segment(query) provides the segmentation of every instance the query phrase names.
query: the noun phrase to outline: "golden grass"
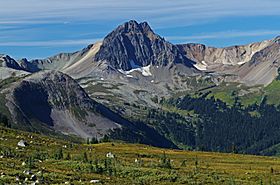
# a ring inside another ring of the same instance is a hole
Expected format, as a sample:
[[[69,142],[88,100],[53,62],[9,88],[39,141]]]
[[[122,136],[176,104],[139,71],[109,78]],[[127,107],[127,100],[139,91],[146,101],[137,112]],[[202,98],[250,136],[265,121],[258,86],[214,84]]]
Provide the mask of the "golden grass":
[[[34,173],[43,170],[44,172],[45,184],[61,184],[68,182],[75,184],[89,184],[90,180],[94,179],[98,179],[104,184],[119,184],[123,185],[138,184],[280,184],[280,159],[276,157],[270,157],[207,152],[174,150],[164,149],[138,144],[115,143],[85,144],[71,144],[65,141],[50,138],[34,134],[7,129],[1,127],[0,147],[2,154],[5,148],[10,148],[17,155],[13,157],[6,157],[0,158],[0,172],[5,174],[0,180],[0,184],[11,184],[16,183],[15,177],[21,174],[26,167],[21,165],[28,157],[34,155],[35,151],[46,152],[50,156],[45,160],[40,161],[35,160],[35,166],[32,170]],[[105,160],[106,153],[111,152],[116,156],[113,160],[117,173],[111,176],[105,173],[98,174],[88,170],[92,163],[82,161],[82,157],[86,151],[89,161],[100,160]],[[159,167],[160,160],[164,153],[171,159],[172,169]],[[63,148],[64,159],[59,160],[56,160],[51,157],[58,148]],[[21,139],[26,140],[30,145],[23,149],[16,149],[16,143]],[[144,162],[139,166],[135,163],[135,159],[140,159]],[[65,158],[68,153],[71,155],[72,160],[66,160]],[[66,148],[62,147],[66,144]]]

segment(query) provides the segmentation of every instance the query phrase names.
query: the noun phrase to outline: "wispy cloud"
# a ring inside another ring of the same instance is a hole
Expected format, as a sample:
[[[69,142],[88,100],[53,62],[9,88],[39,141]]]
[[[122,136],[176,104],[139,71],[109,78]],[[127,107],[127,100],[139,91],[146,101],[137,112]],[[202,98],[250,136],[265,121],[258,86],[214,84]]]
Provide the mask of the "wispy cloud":
[[[32,47],[50,47],[67,46],[78,46],[83,45],[85,46],[96,42],[101,40],[103,39],[82,39],[78,40],[59,40],[41,41],[18,41],[4,42],[0,42],[0,46],[6,46],[23,47],[27,47],[25,46]]]
[[[236,0],[232,1],[220,0],[195,0],[197,1],[179,0],[174,1],[166,0],[144,0],[140,1],[132,0],[81,0],[77,1],[67,0],[50,0],[46,1],[30,0],[21,1],[15,0],[1,1],[0,23],[11,24],[46,22],[55,22],[59,21],[63,22],[67,21],[106,20],[125,20],[130,19],[147,20],[151,20],[154,25],[161,26],[168,23],[173,25],[195,23],[202,21],[228,16],[235,17],[242,16],[280,15],[280,1],[276,0]]]
[[[213,39],[220,38],[218,39],[228,38],[247,37],[263,36],[268,35],[275,36],[280,35],[280,30],[253,30],[241,31],[237,31],[231,30],[233,31],[227,31],[211,33],[207,33],[203,34],[188,36],[169,36],[165,37],[166,39],[171,41],[174,40],[178,40],[182,41],[182,42],[191,40],[193,41],[198,40],[209,39]]]

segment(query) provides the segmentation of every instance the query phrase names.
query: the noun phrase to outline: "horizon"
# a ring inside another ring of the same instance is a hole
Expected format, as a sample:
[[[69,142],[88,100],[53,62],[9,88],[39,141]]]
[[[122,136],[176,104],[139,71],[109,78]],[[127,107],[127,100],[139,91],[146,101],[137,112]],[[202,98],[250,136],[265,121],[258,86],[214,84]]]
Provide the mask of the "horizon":
[[[174,44],[191,43],[199,43],[214,47],[225,47],[237,45],[242,45],[265,40],[270,40],[280,35],[280,25],[274,24],[280,21],[280,2],[273,0],[269,0],[264,2],[260,0],[249,0],[243,1],[239,0],[232,2],[225,2],[221,0],[212,0],[211,2],[204,0],[198,0],[195,2],[187,2],[182,0],[178,0],[175,4],[166,0],[161,1],[155,0],[153,4],[146,0],[140,2],[134,1],[122,0],[117,3],[112,0],[98,1],[82,0],[78,2],[71,2],[64,0],[57,1],[51,0],[47,2],[41,1],[28,0],[23,3],[13,0],[2,3],[2,11],[0,13],[0,53],[9,55],[14,58],[18,59],[23,58],[32,59],[45,58],[60,53],[64,52],[68,53],[80,50],[88,45],[101,40],[119,25],[130,20],[135,20],[139,22],[147,21],[156,34],[157,34]]]

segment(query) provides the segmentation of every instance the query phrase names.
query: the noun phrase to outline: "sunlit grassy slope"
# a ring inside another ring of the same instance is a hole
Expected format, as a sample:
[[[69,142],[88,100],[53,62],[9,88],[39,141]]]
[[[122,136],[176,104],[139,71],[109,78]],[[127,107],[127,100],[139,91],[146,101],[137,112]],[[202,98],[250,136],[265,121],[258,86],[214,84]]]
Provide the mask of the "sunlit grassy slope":
[[[124,185],[139,184],[247,184],[280,184],[280,159],[269,157],[216,153],[183,151],[162,149],[138,144],[110,143],[92,144],[73,144],[65,141],[53,139],[39,135],[7,129],[0,126],[0,174],[1,172],[0,184],[17,184],[20,182],[30,184],[36,181],[41,184],[91,184],[92,180],[97,180],[95,184],[120,184]],[[29,145],[26,147],[20,147],[16,145],[21,139],[25,140]],[[105,158],[108,151],[113,154],[115,158]]]

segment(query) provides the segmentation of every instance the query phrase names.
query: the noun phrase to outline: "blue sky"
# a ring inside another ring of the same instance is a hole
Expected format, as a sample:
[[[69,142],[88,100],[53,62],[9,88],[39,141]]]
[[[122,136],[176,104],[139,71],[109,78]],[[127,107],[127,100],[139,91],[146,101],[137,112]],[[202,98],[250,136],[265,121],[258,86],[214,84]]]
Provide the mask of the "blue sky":
[[[0,53],[7,54],[18,59],[24,57],[29,59],[42,58],[62,52],[72,52],[83,48],[90,44],[100,40],[116,27],[126,21],[133,19],[139,21],[147,21],[156,32],[167,40],[173,43],[186,43],[190,42],[203,43],[212,46],[220,47],[244,44],[273,38],[280,35],[280,0],[169,0],[78,0],[0,0]]]

